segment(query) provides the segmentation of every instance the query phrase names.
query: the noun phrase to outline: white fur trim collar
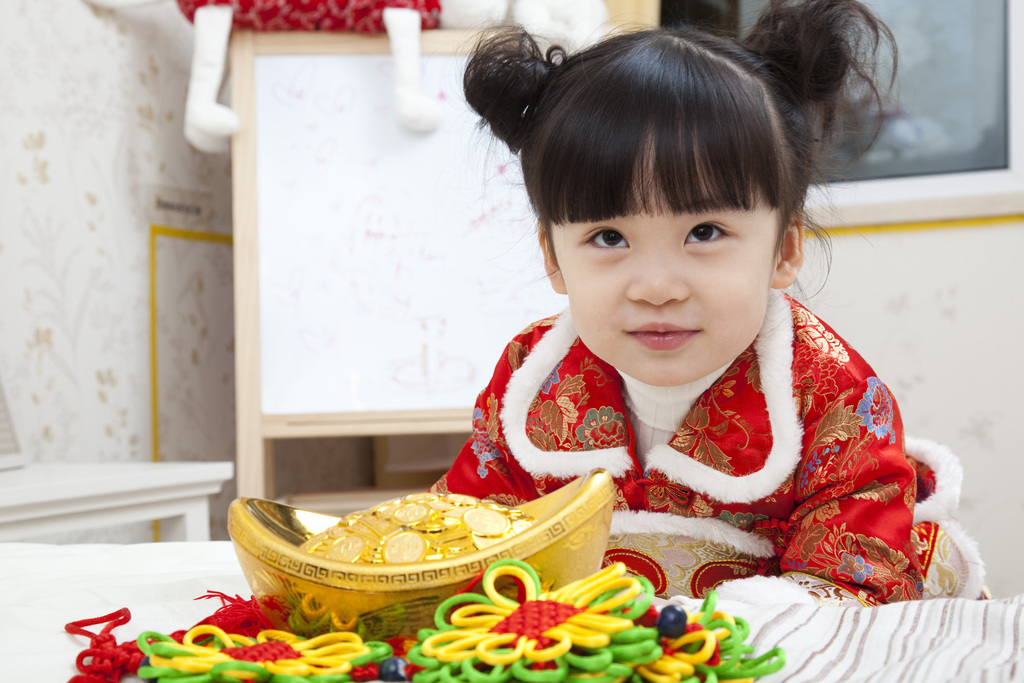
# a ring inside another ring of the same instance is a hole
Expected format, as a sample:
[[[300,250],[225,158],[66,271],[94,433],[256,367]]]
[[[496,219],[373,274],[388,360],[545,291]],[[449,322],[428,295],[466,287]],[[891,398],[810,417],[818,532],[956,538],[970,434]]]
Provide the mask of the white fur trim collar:
[[[595,468],[604,468],[614,477],[623,477],[632,467],[632,462],[625,447],[583,451],[564,451],[550,452],[539,449],[528,438],[526,428],[529,406],[554,368],[566,355],[578,336],[572,320],[570,310],[566,309],[528,355],[523,364],[514,372],[507,385],[501,418],[509,449],[524,470],[534,476],[551,476],[561,478],[573,478],[585,475]]]
[[[770,541],[752,533],[744,531],[720,519],[683,517],[678,515],[645,511],[613,511],[610,535],[632,534],[685,536],[691,538],[725,545],[744,554],[760,558],[773,557],[776,551]]]
[[[935,489],[927,499],[915,506],[914,517],[914,524],[926,521],[937,522],[952,518],[958,506],[960,496],[963,474],[962,468],[956,456],[946,447],[930,440],[907,437],[905,443],[906,454],[926,464],[934,471],[936,484]]]
[[[801,452],[802,430],[792,398],[793,325],[790,305],[784,296],[775,293],[770,300],[763,325],[754,344],[772,432],[772,450],[761,470],[739,477],[713,469],[666,445],[653,447],[647,456],[647,467],[662,471],[672,480],[726,503],[751,502],[764,497],[778,489],[799,463]],[[526,432],[526,422],[530,405],[555,366],[567,353],[578,337],[570,312],[567,308],[513,374],[508,384],[501,418],[509,448],[521,466],[531,475],[572,478],[585,475],[595,468],[603,468],[615,477],[623,477],[632,467],[632,462],[625,447],[585,451],[541,451],[529,439]]]
[[[771,298],[762,328],[754,344],[757,356],[763,394],[765,398],[772,434],[772,449],[761,469],[745,476],[734,476],[709,467],[677,451],[667,444],[653,447],[647,457],[647,467],[662,471],[672,480],[686,485],[724,503],[749,502],[758,500],[777,490],[794,471],[800,460],[803,432],[793,400],[793,379],[792,372],[794,336],[790,304],[784,296],[778,295]]]

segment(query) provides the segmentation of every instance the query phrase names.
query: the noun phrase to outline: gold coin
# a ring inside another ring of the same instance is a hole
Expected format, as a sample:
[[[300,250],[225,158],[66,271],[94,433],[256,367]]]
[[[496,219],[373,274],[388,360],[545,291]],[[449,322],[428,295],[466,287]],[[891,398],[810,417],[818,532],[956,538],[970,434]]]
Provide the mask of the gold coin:
[[[420,503],[408,503],[395,510],[392,515],[392,519],[402,524],[411,524],[422,520],[431,514],[431,510],[427,505]]]
[[[400,499],[396,499],[394,500],[388,501],[370,509],[368,512],[376,514],[385,517],[389,516],[404,502]]]
[[[460,494],[446,494],[443,499],[448,501],[457,505],[462,504],[468,504],[475,505],[481,501],[477,498],[472,496]]]
[[[399,525],[389,520],[378,517],[374,515],[365,515],[349,528],[351,531],[360,533],[366,536],[379,538],[383,538],[387,536],[400,528]]]
[[[465,541],[469,537],[469,532],[460,525],[444,531],[430,533],[428,537],[429,542],[435,545],[440,546],[457,545]]]
[[[506,516],[500,512],[487,508],[475,508],[467,511],[463,516],[463,523],[473,532],[485,536],[500,536],[510,529],[510,523]]]
[[[344,537],[348,533],[345,527],[339,524],[336,524],[325,531],[320,534],[324,535],[328,538],[334,539]]]
[[[407,501],[426,502],[437,500],[438,496],[435,494],[423,492],[425,493],[415,493],[405,496],[403,500]]]
[[[384,547],[384,560],[391,564],[398,564],[416,562],[422,560],[427,549],[425,540],[414,532],[406,531],[395,534],[386,541]]]
[[[443,511],[448,510],[454,507],[454,504],[449,501],[440,499],[428,503],[433,510],[439,511]]]
[[[365,547],[365,542],[363,538],[355,535],[347,535],[346,537],[340,538],[327,548],[326,555],[329,559],[347,562],[355,562]]]
[[[513,521],[512,526],[514,534],[518,534],[524,531],[534,524],[535,519],[528,517],[524,518]]]
[[[481,549],[494,545],[503,541],[507,537],[489,537],[473,534],[471,537],[472,541],[476,548]]]
[[[441,514],[443,517],[457,520],[461,519],[466,512],[473,508],[463,507],[456,507],[451,509],[443,511]]]

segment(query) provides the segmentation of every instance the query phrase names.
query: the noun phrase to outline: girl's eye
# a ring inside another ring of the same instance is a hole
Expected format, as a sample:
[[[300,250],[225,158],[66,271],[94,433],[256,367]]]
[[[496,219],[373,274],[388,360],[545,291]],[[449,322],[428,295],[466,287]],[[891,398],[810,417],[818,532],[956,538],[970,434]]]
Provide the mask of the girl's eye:
[[[592,243],[599,247],[619,247],[626,246],[626,242],[624,236],[618,231],[611,229],[605,229],[594,235],[591,239]]]
[[[720,228],[710,223],[703,223],[693,228],[688,235],[686,241],[689,242],[704,242],[709,241],[721,236],[722,232]]]

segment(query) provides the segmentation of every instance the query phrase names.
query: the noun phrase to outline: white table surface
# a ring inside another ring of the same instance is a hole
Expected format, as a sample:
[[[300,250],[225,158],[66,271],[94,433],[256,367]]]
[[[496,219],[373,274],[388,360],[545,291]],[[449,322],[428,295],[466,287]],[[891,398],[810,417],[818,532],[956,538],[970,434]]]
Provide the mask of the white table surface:
[[[131,622],[112,631],[119,643],[149,629],[163,633],[189,628],[221,606],[218,600],[194,600],[211,589],[246,598],[251,596],[229,542],[54,546],[0,542],[0,651],[4,656],[2,680],[65,683],[75,672],[74,659],[88,644],[87,639],[66,634],[63,626],[72,621],[101,616],[126,606],[132,613]],[[1000,601],[932,600],[870,608],[851,608],[777,605],[759,606],[723,601],[718,607],[751,623],[750,642],[758,655],[778,645],[787,651],[787,665],[779,673],[760,679],[759,683],[881,682],[926,683],[1024,680],[1024,595]]]

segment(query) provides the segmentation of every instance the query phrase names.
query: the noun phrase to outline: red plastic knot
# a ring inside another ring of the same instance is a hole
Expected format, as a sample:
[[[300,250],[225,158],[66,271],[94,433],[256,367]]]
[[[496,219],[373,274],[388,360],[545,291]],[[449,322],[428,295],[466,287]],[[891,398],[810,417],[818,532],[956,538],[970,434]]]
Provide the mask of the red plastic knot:
[[[659,612],[657,608],[651,605],[644,614],[639,617],[636,621],[638,625],[650,628],[655,627],[659,616]]]
[[[418,642],[414,639],[398,636],[385,641],[392,649],[394,656],[404,657]]]
[[[71,634],[84,636],[90,638],[90,646],[77,656],[76,665],[81,674],[71,678],[68,683],[117,683],[124,675],[136,673],[140,663],[144,656],[134,641],[129,641],[119,645],[110,633],[115,627],[128,623],[131,617],[128,608],[124,608],[102,617],[71,622],[64,629]],[[87,630],[83,627],[102,624],[106,624],[97,635]]]
[[[349,675],[354,682],[359,683],[364,683],[368,681],[377,681],[379,668],[377,664],[372,662],[364,666],[357,666],[352,668]]]
[[[514,612],[491,628],[489,632],[500,633],[512,633],[524,636],[531,639],[540,639],[545,631],[561,624],[574,615],[584,611],[584,608],[554,601],[533,600],[522,603]]]
[[[251,662],[269,662],[281,660],[301,659],[303,655],[286,643],[278,641],[268,641],[254,645],[241,647],[226,648],[221,652],[237,660]]]
[[[542,662],[534,662],[528,667],[532,670],[550,670],[558,668],[558,664],[554,661],[546,661]]]
[[[716,640],[715,647],[713,652],[711,656],[705,664],[708,666],[718,666],[721,662],[721,652],[720,641]]]

